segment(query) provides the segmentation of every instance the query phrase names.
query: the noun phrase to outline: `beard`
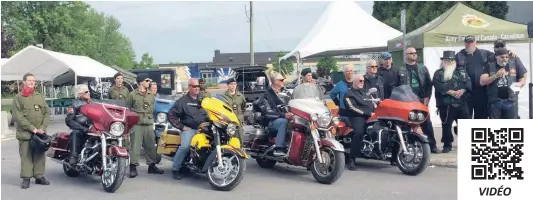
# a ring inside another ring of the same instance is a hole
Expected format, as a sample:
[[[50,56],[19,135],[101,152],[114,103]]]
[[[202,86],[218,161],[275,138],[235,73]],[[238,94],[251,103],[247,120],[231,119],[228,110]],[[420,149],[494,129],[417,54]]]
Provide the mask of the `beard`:
[[[453,76],[453,74],[456,68],[456,66],[452,64],[447,64],[449,65],[442,64],[441,66],[443,67],[444,71],[444,80],[446,81],[450,80]]]
[[[509,61],[501,60],[497,60],[497,64],[500,66],[504,67],[507,66],[508,62]]]
[[[476,49],[476,47],[469,47],[465,49],[468,54],[473,54]]]

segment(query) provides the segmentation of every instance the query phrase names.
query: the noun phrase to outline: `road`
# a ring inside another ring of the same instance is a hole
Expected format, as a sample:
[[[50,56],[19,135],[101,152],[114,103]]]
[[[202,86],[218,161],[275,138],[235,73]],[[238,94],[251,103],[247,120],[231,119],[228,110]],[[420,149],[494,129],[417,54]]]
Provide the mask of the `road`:
[[[334,185],[324,185],[317,183],[309,172],[303,168],[289,166],[281,164],[270,170],[259,168],[254,160],[247,160],[247,170],[243,181],[236,189],[230,192],[220,192],[211,190],[209,184],[206,179],[199,175],[188,176],[179,181],[173,180],[170,173],[171,169],[171,161],[164,160],[160,166],[165,171],[165,175],[147,175],[147,166],[143,164],[139,169],[140,175],[134,179],[126,178],[121,188],[114,194],[109,194],[103,191],[99,178],[91,176],[87,177],[71,178],[64,175],[61,165],[48,159],[45,177],[53,183],[49,186],[34,185],[33,179],[31,187],[26,190],[20,189],[21,178],[19,178],[20,160],[18,154],[18,145],[16,140],[2,141],[1,150],[2,159],[1,172],[2,200],[35,199],[42,200],[64,198],[74,198],[78,200],[89,199],[109,199],[113,198],[133,200],[154,199],[232,199],[247,199],[261,200],[274,199],[278,200],[299,199],[311,200],[316,199],[365,199],[378,200],[401,199],[417,199],[448,200],[457,198],[457,170],[448,168],[429,168],[422,174],[416,177],[403,175],[397,168],[381,162],[364,160],[360,162],[360,171],[354,171],[345,170],[343,175]],[[56,122],[49,127],[48,132],[55,132],[66,130],[63,124]]]

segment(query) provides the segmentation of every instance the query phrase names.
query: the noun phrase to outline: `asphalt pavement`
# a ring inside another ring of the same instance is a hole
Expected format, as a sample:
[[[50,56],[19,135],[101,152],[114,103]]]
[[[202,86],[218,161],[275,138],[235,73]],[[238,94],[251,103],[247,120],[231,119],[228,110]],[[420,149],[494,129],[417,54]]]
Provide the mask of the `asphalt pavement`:
[[[139,169],[139,176],[134,179],[126,178],[118,191],[113,194],[106,193],[102,188],[99,177],[93,176],[70,178],[64,174],[61,165],[48,159],[45,177],[53,183],[49,186],[35,185],[32,179],[32,186],[26,190],[20,189],[21,178],[19,178],[20,164],[17,141],[11,137],[2,140],[1,151],[2,158],[1,165],[1,198],[6,200],[31,199],[37,199],[41,200],[62,198],[69,199],[109,199],[113,198],[133,200],[150,199],[232,199],[252,199],[256,200],[269,199],[283,200],[288,199],[304,199],[308,200],[321,199],[350,199],[387,200],[391,199],[438,200],[448,200],[457,198],[457,170],[449,168],[430,167],[423,173],[415,177],[404,175],[395,167],[383,162],[363,160],[359,162],[361,168],[357,171],[345,170],[341,178],[332,185],[324,185],[316,182],[309,171],[303,168],[279,164],[273,169],[262,169],[251,159],[247,161],[247,169],[244,179],[238,187],[230,192],[221,192],[212,190],[207,180],[202,175],[194,175],[178,181],[171,178],[171,161],[164,160],[160,166],[166,173],[162,175],[147,175],[147,166],[142,164]],[[66,130],[66,126],[56,122],[49,126],[48,132],[52,133]]]

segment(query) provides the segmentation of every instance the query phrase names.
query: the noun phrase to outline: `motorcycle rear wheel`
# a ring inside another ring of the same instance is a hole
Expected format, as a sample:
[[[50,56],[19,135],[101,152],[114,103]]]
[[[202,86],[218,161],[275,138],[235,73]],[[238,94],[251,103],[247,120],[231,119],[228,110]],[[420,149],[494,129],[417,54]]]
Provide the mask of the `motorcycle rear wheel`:
[[[319,183],[326,184],[331,184],[335,182],[339,179],[343,172],[345,167],[345,157],[344,152],[340,152],[336,151],[329,147],[321,147],[321,154],[325,162],[324,164],[320,164],[317,157],[312,165],[311,170],[313,176]],[[327,169],[318,169],[319,168],[325,168]],[[328,170],[325,173],[324,170]],[[320,166],[325,165],[327,166]]]
[[[115,191],[119,189],[125,177],[127,160],[126,158],[118,157],[113,157],[109,159],[108,158],[108,171],[110,172],[103,172],[101,178],[102,185],[105,191],[110,193],[114,193]],[[115,162],[113,163],[109,163],[110,162]]]
[[[409,143],[406,144],[408,151],[413,148],[418,147],[417,152],[414,153],[422,153],[422,156],[418,164],[413,167],[409,167],[405,165],[407,164],[405,161],[406,158],[402,159],[403,151],[400,146],[400,151],[397,155],[395,159],[396,159],[396,164],[398,167],[403,173],[408,175],[415,176],[421,173],[426,169],[429,164],[430,158],[430,148],[428,143],[422,143],[421,141],[417,140],[416,140],[405,141]],[[415,147],[412,146],[414,145]]]
[[[223,157],[223,169],[218,169],[217,163],[209,167],[207,173],[208,180],[213,189],[220,191],[230,191],[237,187],[240,183],[244,177],[244,174],[246,170],[246,159],[240,157],[235,154],[225,154],[221,157]],[[225,183],[225,181],[221,184],[214,180],[217,178],[216,172],[220,175],[224,176],[224,180],[229,177],[230,173],[234,174],[234,177],[230,179],[229,183]],[[234,170],[238,170],[235,173]],[[234,165],[237,164],[237,166]]]

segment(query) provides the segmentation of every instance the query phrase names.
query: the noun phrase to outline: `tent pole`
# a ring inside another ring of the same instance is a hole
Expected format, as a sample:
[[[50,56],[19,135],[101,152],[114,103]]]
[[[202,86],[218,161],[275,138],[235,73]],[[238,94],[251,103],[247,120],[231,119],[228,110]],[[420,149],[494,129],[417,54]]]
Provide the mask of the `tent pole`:
[[[533,67],[532,48],[532,38],[529,38],[529,55],[530,73],[529,80],[530,78],[529,89],[529,119],[533,119]]]
[[[103,99],[103,94],[104,96],[102,82],[101,83],[101,78],[98,78],[99,82],[98,82],[100,85],[101,96],[100,94],[101,98],[102,101]]]
[[[17,87],[17,93],[21,92],[20,91],[20,85],[19,80],[16,81]]]

